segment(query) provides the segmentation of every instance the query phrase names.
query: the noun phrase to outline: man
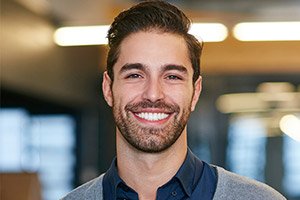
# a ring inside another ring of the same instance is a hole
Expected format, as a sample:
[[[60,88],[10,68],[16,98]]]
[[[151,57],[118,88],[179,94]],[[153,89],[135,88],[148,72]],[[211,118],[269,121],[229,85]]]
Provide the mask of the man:
[[[190,23],[189,19],[177,8],[167,3],[160,1],[148,1],[139,4],[119,14],[112,24],[108,34],[109,44],[109,50],[107,62],[107,70],[104,74],[102,87],[105,99],[112,108],[117,127],[116,132],[117,155],[108,171],[99,177],[74,190],[63,199],[86,199],[90,200],[103,199],[139,199],[143,200],[166,199],[264,199],[285,199],[282,195],[266,185],[231,173],[219,167],[209,165],[195,157],[187,146],[187,130],[186,126],[190,113],[194,110],[201,91],[200,60],[202,45],[192,35],[188,34]]]

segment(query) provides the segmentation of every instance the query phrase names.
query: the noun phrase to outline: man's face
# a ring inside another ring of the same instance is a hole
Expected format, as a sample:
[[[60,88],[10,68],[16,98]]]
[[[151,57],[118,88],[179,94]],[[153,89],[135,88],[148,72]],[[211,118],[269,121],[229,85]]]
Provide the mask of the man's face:
[[[153,31],[149,32],[138,32],[130,35],[122,41],[120,48],[120,54],[118,60],[114,66],[114,79],[113,84],[105,72],[103,86],[104,95],[109,105],[113,107],[113,112],[117,127],[117,134],[120,133],[130,145],[139,150],[145,152],[160,152],[166,149],[175,143],[185,129],[190,113],[194,108],[199,96],[201,88],[201,77],[194,85],[192,80],[193,74],[192,66],[189,58],[188,51],[184,38],[174,34]]]

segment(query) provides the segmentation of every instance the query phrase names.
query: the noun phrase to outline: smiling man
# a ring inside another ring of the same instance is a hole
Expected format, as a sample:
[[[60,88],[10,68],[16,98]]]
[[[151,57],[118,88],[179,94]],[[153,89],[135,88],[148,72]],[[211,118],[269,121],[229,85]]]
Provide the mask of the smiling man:
[[[106,173],[74,190],[63,199],[86,199],[90,200],[103,199],[139,199],[143,200],[166,199],[199,199],[203,200],[214,199],[265,199],[285,199],[282,195],[266,185],[231,173],[219,167],[210,165],[200,160],[187,147],[187,122],[191,113],[195,107],[201,92],[202,80],[200,73],[200,57],[203,45],[188,33],[190,21],[180,10],[170,4],[160,1],[147,1],[136,5],[118,15],[112,24],[108,34],[109,44],[109,51],[107,61],[107,70],[104,74],[102,87],[105,99],[112,108],[116,124],[116,131],[117,155],[111,166]]]
[[[193,70],[191,62],[188,55],[188,49],[185,40],[180,36],[159,30],[149,30],[133,33],[125,38],[120,46],[120,53],[119,58],[114,66],[114,82],[105,72],[103,85],[105,97],[109,105],[113,107],[113,112],[117,126],[117,141],[121,146],[128,147],[132,151],[131,155],[142,152],[149,153],[158,153],[171,150],[170,148],[177,140],[180,145],[186,145],[186,124],[190,113],[194,108],[199,96],[201,87],[201,76],[193,84]],[[183,157],[185,157],[186,149],[180,148]]]

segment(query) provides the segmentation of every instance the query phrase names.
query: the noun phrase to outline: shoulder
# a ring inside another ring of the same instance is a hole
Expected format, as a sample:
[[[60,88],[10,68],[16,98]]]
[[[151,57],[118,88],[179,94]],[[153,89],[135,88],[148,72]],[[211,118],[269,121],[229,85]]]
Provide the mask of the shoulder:
[[[236,199],[251,200],[261,199],[268,200],[283,200],[287,199],[274,189],[269,186],[265,184],[245,177],[235,174],[224,169],[220,167],[215,167],[217,172],[218,179],[217,181],[217,185],[214,197],[214,200]]]
[[[104,174],[103,174],[98,177],[76,188],[60,200],[83,200],[81,199],[90,200],[102,199],[102,182]]]

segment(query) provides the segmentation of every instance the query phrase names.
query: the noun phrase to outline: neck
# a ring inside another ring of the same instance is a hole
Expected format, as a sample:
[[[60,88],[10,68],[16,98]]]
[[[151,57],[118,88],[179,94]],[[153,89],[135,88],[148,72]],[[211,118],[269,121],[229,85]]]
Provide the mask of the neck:
[[[132,147],[123,137],[119,131],[117,131],[117,163],[119,176],[125,181],[127,185],[134,189],[139,195],[139,199],[156,199],[156,192],[158,188],[168,182],[177,172],[180,167],[184,161],[187,151],[186,128],[175,143],[171,147],[164,151],[159,153],[148,153],[142,152]]]

